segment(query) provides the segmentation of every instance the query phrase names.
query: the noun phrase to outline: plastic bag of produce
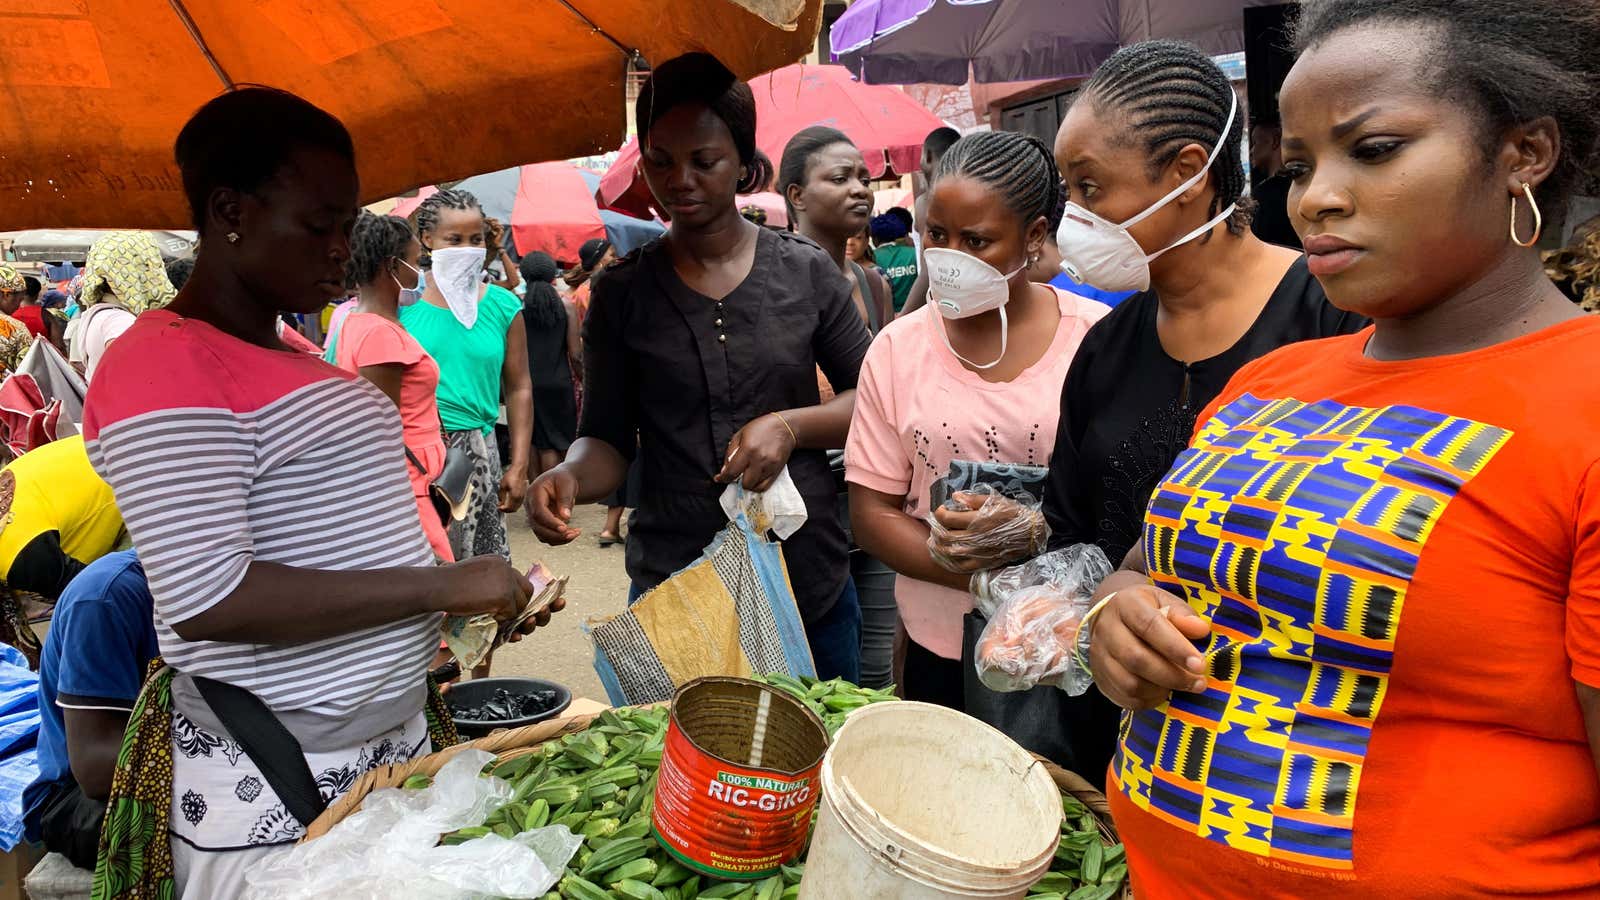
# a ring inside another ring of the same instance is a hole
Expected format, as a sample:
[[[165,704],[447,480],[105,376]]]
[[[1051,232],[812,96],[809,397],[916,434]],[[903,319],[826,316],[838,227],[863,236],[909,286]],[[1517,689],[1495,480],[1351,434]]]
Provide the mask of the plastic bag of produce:
[[[928,545],[931,556],[940,566],[953,572],[968,573],[993,569],[1042,553],[1048,545],[1050,530],[1041,510],[1041,502],[1025,490],[1008,491],[989,483],[977,483],[951,494],[941,505],[944,510],[967,514],[956,517],[960,527],[952,527],[933,513],[926,516],[930,530]]]
[[[1092,606],[1091,597],[1097,585],[1113,571],[1110,562],[1096,545],[1076,545],[1038,557],[1023,565],[1004,570],[980,580],[977,605],[988,620],[974,650],[976,672],[984,686],[999,692],[1021,691],[1041,685],[1055,686],[1075,697],[1085,692],[1092,682],[1091,676],[1074,662],[1078,623]]]
[[[421,790],[378,789],[367,797],[360,811],[336,825],[327,834],[257,863],[246,873],[248,900],[335,900],[405,900],[468,900],[479,897],[540,898],[551,889],[583,841],[563,825],[529,830],[508,839],[493,834],[458,845],[439,845],[440,835],[483,823],[490,813],[510,800],[514,788],[504,780],[479,775],[494,755],[478,750],[463,750],[445,764],[430,786]]]
[[[584,626],[595,647],[594,666],[613,706],[636,705],[670,700],[678,687],[698,677],[717,675],[743,677],[771,673],[812,677],[815,668],[780,546],[753,528],[742,511],[736,511],[732,520],[706,548],[699,559],[674,574],[619,615],[589,620]]]

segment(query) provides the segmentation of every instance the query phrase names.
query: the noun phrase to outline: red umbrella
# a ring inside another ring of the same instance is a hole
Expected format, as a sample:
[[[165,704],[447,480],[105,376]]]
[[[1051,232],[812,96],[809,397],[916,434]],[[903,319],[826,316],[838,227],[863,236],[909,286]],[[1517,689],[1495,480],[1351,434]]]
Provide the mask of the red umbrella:
[[[945,123],[899,88],[855,82],[843,66],[796,64],[750,80],[757,104],[757,146],[777,163],[787,142],[797,132],[811,125],[827,125],[846,133],[861,151],[873,178],[881,177],[889,170],[902,174],[916,170],[925,136]],[[640,155],[636,138],[628,140],[595,194],[602,206],[638,216],[648,216],[651,199],[635,169]]]
[[[508,221],[515,247],[520,254],[542,250],[561,262],[577,262],[582,243],[592,238],[605,238],[608,234],[596,204],[593,189],[583,170],[568,162],[558,161],[528,165],[466,179],[457,186],[475,194],[487,215]],[[419,190],[416,197],[401,199],[391,214],[403,217],[409,216],[437,188],[428,185]]]
[[[521,167],[519,184],[510,223],[513,240],[520,254],[542,250],[561,262],[577,262],[581,246],[592,238],[606,238],[606,229],[596,206],[592,188],[579,168],[567,162],[548,162]]]

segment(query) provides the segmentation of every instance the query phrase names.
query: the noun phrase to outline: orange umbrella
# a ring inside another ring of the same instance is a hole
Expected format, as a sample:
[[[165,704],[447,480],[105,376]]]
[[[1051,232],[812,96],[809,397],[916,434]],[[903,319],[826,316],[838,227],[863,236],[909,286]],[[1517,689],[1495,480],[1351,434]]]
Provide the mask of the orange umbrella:
[[[625,132],[624,72],[635,54],[656,63],[692,50],[711,50],[742,78],[794,61],[814,47],[822,0],[330,0],[6,0],[0,4],[0,35],[15,35],[0,63],[0,227],[189,227],[187,208],[172,160],[173,138],[193,111],[220,91],[246,83],[268,84],[295,92],[340,117],[354,134],[365,200],[395,196],[419,185],[540,160],[582,156],[617,147]],[[23,45],[70,48],[65,54],[26,52]]]

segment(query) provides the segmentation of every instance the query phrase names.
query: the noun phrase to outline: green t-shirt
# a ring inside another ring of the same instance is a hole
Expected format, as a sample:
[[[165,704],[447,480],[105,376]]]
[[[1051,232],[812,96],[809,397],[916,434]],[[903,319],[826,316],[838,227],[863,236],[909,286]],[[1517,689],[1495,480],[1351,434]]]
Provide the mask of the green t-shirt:
[[[445,431],[492,430],[498,419],[501,393],[501,374],[504,361],[507,330],[521,310],[521,302],[512,292],[491,284],[480,301],[477,319],[471,329],[464,328],[450,311],[422,300],[400,310],[401,323],[439,365],[440,377],[436,397]]]
[[[882,269],[888,280],[891,288],[894,311],[899,312],[904,307],[910,291],[917,279],[918,273],[917,255],[914,247],[896,244],[891,244],[874,248],[875,264]]]

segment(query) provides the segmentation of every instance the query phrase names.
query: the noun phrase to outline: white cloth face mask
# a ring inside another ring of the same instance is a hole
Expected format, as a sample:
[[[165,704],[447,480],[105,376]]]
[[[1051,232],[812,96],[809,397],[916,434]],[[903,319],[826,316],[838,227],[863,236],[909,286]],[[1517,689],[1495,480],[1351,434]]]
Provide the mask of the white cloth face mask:
[[[1233,102],[1219,142],[1212,150],[1203,168],[1151,206],[1119,224],[1109,222],[1074,202],[1067,203],[1057,234],[1058,246],[1062,256],[1061,270],[1076,281],[1107,291],[1146,291],[1150,284],[1149,263],[1163,254],[1208,232],[1232,214],[1237,204],[1230,205],[1216,217],[1155,253],[1148,255],[1127,230],[1153,214],[1201,180],[1209,170],[1228,138],[1238,107],[1237,95],[1231,92]]]
[[[451,312],[462,326],[469,329],[475,324],[479,303],[483,289],[482,275],[486,261],[487,251],[482,247],[448,247],[431,251],[431,277],[437,285]]]
[[[994,310],[999,310],[1001,325],[1001,351],[999,357],[987,364],[978,364],[963,357],[952,348],[944,323],[939,323],[941,336],[950,352],[963,362],[979,370],[991,369],[1004,358],[1008,339],[1008,323],[1004,307],[1010,300],[1010,280],[1028,268],[1026,263],[1006,275],[979,258],[953,249],[933,247],[925,249],[923,263],[929,276],[928,299],[943,319],[963,319]]]

